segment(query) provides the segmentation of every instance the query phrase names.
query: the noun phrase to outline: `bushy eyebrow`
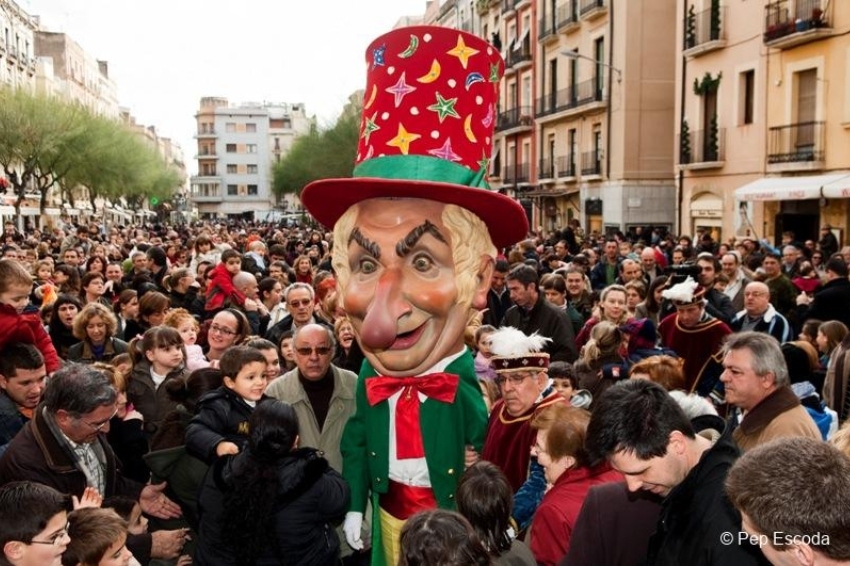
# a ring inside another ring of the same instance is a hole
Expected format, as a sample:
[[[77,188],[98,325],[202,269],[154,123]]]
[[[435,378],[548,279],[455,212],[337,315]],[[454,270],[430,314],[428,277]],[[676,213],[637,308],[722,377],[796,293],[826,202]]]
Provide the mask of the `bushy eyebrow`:
[[[426,219],[425,222],[411,230],[396,246],[396,252],[399,257],[405,257],[416,244],[421,237],[426,234],[430,234],[442,243],[447,244],[446,240],[437,227]]]
[[[381,252],[378,244],[372,241],[363,235],[358,228],[354,228],[351,233],[348,243],[350,245],[352,241],[355,242],[372,255],[376,259],[380,259]]]

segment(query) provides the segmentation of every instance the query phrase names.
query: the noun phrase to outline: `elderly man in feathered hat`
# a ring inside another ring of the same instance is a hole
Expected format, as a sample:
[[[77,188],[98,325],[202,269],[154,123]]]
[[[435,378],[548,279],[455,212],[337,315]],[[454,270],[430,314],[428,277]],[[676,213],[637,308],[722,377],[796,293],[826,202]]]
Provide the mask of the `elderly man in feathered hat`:
[[[398,535],[405,519],[417,511],[434,507],[453,508],[456,483],[464,469],[466,449],[481,451],[488,419],[474,371],[473,357],[462,340],[470,309],[484,309],[497,249],[508,246],[527,235],[527,218],[517,202],[488,189],[485,178],[491,153],[499,80],[505,66],[496,49],[477,36],[451,29],[423,26],[397,29],[375,40],[367,50],[368,76],[354,178],[317,181],[306,187],[300,198],[311,214],[325,225],[334,226],[334,265],[343,302],[365,356],[356,393],[356,414],[349,420],[342,441],[344,475],[351,486],[352,503],[343,528],[350,546],[362,549],[361,522],[369,500],[373,504],[372,564],[396,564],[398,555]]]
[[[723,403],[722,385],[719,380],[722,369],[722,356],[720,352],[723,339],[733,331],[724,323],[706,312],[705,288],[701,287],[690,276],[684,281],[674,285],[662,292],[663,298],[669,300],[676,308],[675,314],[669,315],[659,324],[658,331],[662,345],[673,350],[682,358],[687,392],[709,397],[717,404]]]
[[[492,357],[491,363],[498,376],[496,380],[503,397],[492,407],[482,458],[498,465],[506,475],[515,493],[513,516],[520,528],[527,526],[542,498],[546,484],[543,468],[531,456],[529,448],[535,444],[537,431],[531,428],[530,423],[536,412],[555,403],[567,403],[566,399],[555,390],[548,375],[549,355],[541,350],[550,339],[533,333],[530,337],[514,327],[503,327],[490,335]]]

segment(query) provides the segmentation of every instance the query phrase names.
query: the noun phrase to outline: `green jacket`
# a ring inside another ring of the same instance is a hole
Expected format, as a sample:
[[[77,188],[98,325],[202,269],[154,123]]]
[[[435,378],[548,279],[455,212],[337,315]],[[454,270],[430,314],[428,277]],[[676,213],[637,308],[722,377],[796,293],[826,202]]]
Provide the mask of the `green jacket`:
[[[460,379],[454,403],[449,404],[427,398],[420,406],[420,425],[431,484],[439,508],[455,509],[455,493],[458,480],[464,470],[466,445],[470,445],[477,451],[481,452],[486,432],[488,416],[474,368],[473,355],[467,350],[446,368],[445,372],[457,374]],[[366,395],[365,381],[377,374],[366,360],[361,370],[356,389],[356,412],[348,421],[342,438],[343,474],[351,489],[351,511],[364,513],[371,494],[373,516],[372,551],[372,565],[384,565],[377,512],[379,495],[387,492],[389,469],[389,403],[385,400],[374,406],[369,405]]]

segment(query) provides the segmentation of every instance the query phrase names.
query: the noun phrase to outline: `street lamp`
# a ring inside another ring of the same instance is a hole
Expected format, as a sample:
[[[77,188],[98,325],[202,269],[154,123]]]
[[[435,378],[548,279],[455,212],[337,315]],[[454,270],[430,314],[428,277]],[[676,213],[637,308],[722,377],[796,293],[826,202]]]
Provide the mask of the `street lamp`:
[[[569,50],[565,50],[560,52],[562,56],[563,55],[569,58],[576,59],[583,59],[591,61],[596,64],[610,69],[616,73],[618,83],[621,83],[622,79],[622,74],[621,70],[609,64],[595,59],[586,55],[581,54],[576,51]]]

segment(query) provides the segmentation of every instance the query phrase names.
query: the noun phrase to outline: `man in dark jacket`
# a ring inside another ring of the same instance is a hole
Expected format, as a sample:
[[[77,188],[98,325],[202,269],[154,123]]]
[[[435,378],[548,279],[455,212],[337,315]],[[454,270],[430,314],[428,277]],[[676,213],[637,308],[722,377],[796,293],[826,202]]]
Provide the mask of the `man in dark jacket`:
[[[715,426],[695,433],[693,425],[676,402],[661,386],[646,380],[625,380],[610,388],[596,401],[587,432],[586,447],[592,461],[608,460],[614,468],[625,475],[630,491],[646,490],[664,498],[655,533],[650,540],[646,563],[657,565],[752,565],[766,563],[758,549],[746,543],[739,544],[737,533],[741,531],[741,517],[724,495],[724,482],[727,472],[740,454],[729,433],[721,433],[724,423],[717,417]]]
[[[487,294],[487,310],[484,314],[482,322],[498,328],[506,312],[512,305],[509,292],[506,285],[506,280],[510,267],[507,261],[499,259],[495,262],[493,274],[492,273],[490,288]]]
[[[731,301],[724,293],[714,288],[716,278],[721,268],[719,261],[712,254],[702,253],[698,256],[697,262],[700,272],[698,279],[701,287],[706,289],[704,297],[707,301],[705,307],[706,312],[716,318],[722,321],[728,325],[735,317],[736,313]]]
[[[40,351],[33,344],[10,343],[0,353],[0,456],[4,452],[11,441],[31,418],[34,410],[41,400],[47,376],[44,359]]]
[[[590,274],[591,285],[593,290],[601,290],[610,284],[614,284],[620,272],[620,265],[625,258],[619,255],[619,249],[618,242],[614,239],[609,239],[605,241],[604,254],[593,268]]]
[[[117,393],[105,375],[88,365],[69,364],[56,372],[47,383],[43,403],[35,409],[33,417],[10,444],[0,460],[0,485],[13,481],[24,480],[35,481],[80,498],[87,487],[95,488],[104,498],[119,495],[130,497],[138,501],[143,512],[162,519],[177,518],[181,509],[163,494],[165,483],[157,485],[143,485],[122,476],[120,463],[106,440],[110,421],[116,412]],[[183,530],[128,536],[128,546],[139,561],[146,564],[149,558],[176,558],[185,539]]]
[[[529,335],[535,332],[551,340],[543,349],[549,354],[552,361],[561,361],[574,362],[578,356],[572,324],[566,312],[545,300],[538,287],[539,281],[537,271],[530,266],[520,265],[511,270],[507,277],[511,300],[515,303],[506,313],[501,325],[514,327]]]
[[[850,328],[850,280],[848,280],[848,267],[844,260],[841,256],[832,256],[825,265],[827,282],[823,287],[812,296],[802,293],[797,297],[797,305],[798,320],[802,322],[811,319],[823,321],[837,320]]]

